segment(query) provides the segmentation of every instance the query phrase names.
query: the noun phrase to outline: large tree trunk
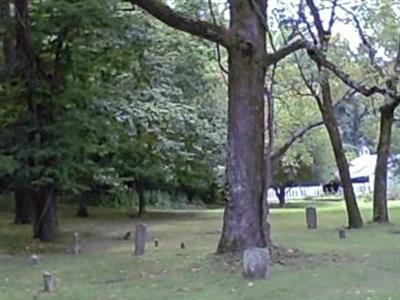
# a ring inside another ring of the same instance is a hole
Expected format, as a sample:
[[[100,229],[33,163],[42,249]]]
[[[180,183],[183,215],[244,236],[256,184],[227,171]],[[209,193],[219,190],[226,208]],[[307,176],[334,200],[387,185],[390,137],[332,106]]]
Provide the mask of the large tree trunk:
[[[332,102],[330,85],[327,79],[325,79],[320,82],[323,103],[319,103],[319,105],[324,122],[328,132],[333,149],[336,162],[339,172],[340,179],[342,184],[346,206],[348,221],[348,228],[359,228],[363,226],[363,221],[356,199],[350,175],[348,162],[346,157],[336,119],[334,113]]]
[[[264,247],[270,245],[267,201],[263,201],[263,195],[265,188],[264,134],[264,83],[266,71],[266,66],[274,65],[293,52],[306,46],[302,40],[296,40],[281,48],[274,53],[266,53],[266,12],[267,0],[241,0],[229,1],[230,19],[230,26],[229,30],[222,26],[201,20],[194,20],[172,9],[162,1],[156,0],[129,0],[132,4],[137,5],[171,27],[208,40],[223,46],[228,49],[229,63],[229,94],[228,125],[228,160],[227,165],[229,186],[229,195],[225,210],[223,229],[217,252],[242,252],[246,249],[253,246]]]
[[[218,246],[218,253],[229,252],[242,252],[249,247],[266,247],[269,239],[264,222],[265,215],[263,205],[263,197],[265,180],[264,145],[264,96],[265,64],[266,51],[264,21],[259,13],[265,11],[265,1],[257,0],[253,1],[231,1],[231,28],[240,40],[239,44],[228,49],[229,55],[229,90],[228,131],[228,176],[230,192],[230,199],[226,204],[222,234]],[[259,8],[252,7],[251,2],[255,2]]]
[[[34,203],[34,214],[35,212],[34,221],[34,238],[37,238],[44,242],[51,242],[55,241],[57,234],[57,230],[58,226],[57,221],[57,192],[53,186],[49,184],[49,185],[38,188]]]
[[[388,160],[390,151],[392,128],[394,117],[394,111],[395,107],[391,106],[383,106],[381,109],[381,115],[379,140],[377,150],[377,161],[375,170],[375,174],[373,198],[373,222],[388,223],[389,219],[387,203],[387,184]]]
[[[15,215],[14,224],[30,224],[32,220],[33,200],[34,202],[33,195],[33,190],[26,186],[20,185],[15,188],[14,187],[15,207]]]

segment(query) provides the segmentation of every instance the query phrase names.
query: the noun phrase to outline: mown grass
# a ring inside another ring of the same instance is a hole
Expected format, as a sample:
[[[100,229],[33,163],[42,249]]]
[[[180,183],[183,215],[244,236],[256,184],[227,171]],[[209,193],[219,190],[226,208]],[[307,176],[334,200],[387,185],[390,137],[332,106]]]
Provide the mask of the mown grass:
[[[286,248],[297,248],[306,254],[273,266],[270,279],[250,284],[242,278],[240,265],[227,263],[223,258],[214,255],[218,240],[222,214],[220,210],[192,211],[174,211],[154,212],[142,221],[148,224],[149,236],[146,256],[135,258],[132,254],[132,242],[119,239],[139,221],[128,217],[119,210],[92,210],[92,218],[81,220],[74,219],[72,210],[64,209],[61,217],[62,239],[55,245],[41,245],[31,241],[31,228],[9,224],[10,214],[0,213],[0,253],[12,255],[0,257],[0,299],[72,299],[96,299],[100,300],[115,299],[205,299],[336,300],[358,299],[391,300],[400,299],[399,277],[400,273],[400,206],[395,202],[391,203],[391,215],[393,224],[384,226],[368,224],[363,229],[348,231],[348,239],[339,240],[337,230],[345,225],[346,216],[342,202],[333,202],[326,206],[326,202],[318,207],[319,229],[310,231],[305,228],[304,207],[272,210],[273,241]],[[51,271],[56,279],[56,290],[50,294],[41,293],[42,271]],[[74,231],[80,231],[82,238],[83,254],[73,257],[67,251]],[[32,252],[40,252],[41,260],[37,266],[30,266],[29,257]],[[362,205],[365,220],[370,217],[369,202]],[[160,241],[160,248],[155,248],[152,242],[157,237]],[[185,241],[186,249],[182,250],[178,245]]]

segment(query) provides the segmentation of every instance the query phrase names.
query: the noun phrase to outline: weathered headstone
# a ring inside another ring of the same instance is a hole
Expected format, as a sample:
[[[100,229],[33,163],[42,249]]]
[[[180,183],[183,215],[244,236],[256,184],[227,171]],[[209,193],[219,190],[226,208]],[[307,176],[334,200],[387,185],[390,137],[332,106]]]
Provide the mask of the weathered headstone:
[[[44,272],[43,275],[44,288],[43,291],[46,292],[52,292],[54,289],[54,280],[52,274],[48,272]]]
[[[147,228],[145,224],[141,223],[139,224],[137,224],[135,230],[135,247],[134,254],[140,256],[140,255],[144,255],[145,251],[146,242],[147,238]]]
[[[79,237],[79,233],[75,232],[73,236],[74,243],[73,250],[73,254],[76,255],[80,254],[81,250]]]
[[[180,247],[181,249],[185,249],[186,247],[184,242],[181,242]]]
[[[248,249],[244,251],[243,258],[243,276],[247,279],[264,279],[268,276],[269,270],[269,263],[270,257],[268,248],[262,248],[254,247]]]
[[[345,239],[346,237],[346,231],[344,229],[340,229],[339,232],[339,238],[341,239]]]
[[[131,235],[131,233],[129,230],[128,233],[127,231],[123,237],[124,240],[129,240]]]
[[[154,240],[154,245],[155,247],[159,247],[159,240],[157,239]]]
[[[306,210],[306,218],[307,228],[310,229],[316,229],[317,227],[317,212],[315,207],[307,207]]]
[[[35,254],[33,254],[30,259],[31,260],[31,264],[33,265],[37,265],[39,261],[39,257]]]

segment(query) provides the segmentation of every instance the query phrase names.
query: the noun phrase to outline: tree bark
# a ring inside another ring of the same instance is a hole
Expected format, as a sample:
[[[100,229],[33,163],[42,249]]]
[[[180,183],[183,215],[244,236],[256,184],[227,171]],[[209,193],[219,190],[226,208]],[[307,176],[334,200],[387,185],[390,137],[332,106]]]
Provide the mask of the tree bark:
[[[31,117],[31,122],[37,126],[37,129],[31,132],[28,137],[29,146],[43,146],[49,143],[51,137],[48,131],[48,127],[53,121],[51,112],[47,106],[39,101],[36,95],[41,88],[46,87],[43,83],[45,82],[51,87],[55,76],[48,76],[41,67],[39,57],[37,56],[31,40],[30,30],[29,11],[28,6],[29,0],[14,0],[16,20],[16,48],[17,68],[18,74],[24,84],[25,89],[22,95],[26,101],[27,107]],[[56,239],[57,229],[57,193],[54,184],[43,184],[45,185],[32,187],[34,190],[34,224],[33,228],[34,234],[34,238],[38,238],[42,241],[47,242],[51,242]],[[48,157],[40,163],[36,162],[31,155],[28,159],[30,167],[34,167],[51,168],[55,161],[55,157]]]
[[[31,189],[26,186],[19,185],[14,189],[15,205],[15,216],[14,223],[17,224],[30,224],[32,220],[33,200],[35,199],[32,199],[33,194]]]
[[[2,0],[0,3],[0,21],[4,27],[5,31],[3,34],[3,44],[4,62],[5,72],[8,77],[13,77],[15,68],[16,60],[15,52],[14,47],[14,41],[11,28],[10,4],[10,0]]]
[[[387,203],[387,183],[388,161],[390,150],[392,130],[392,127],[394,119],[394,113],[395,107],[389,105],[381,107],[379,140],[377,150],[377,159],[375,173],[373,199],[373,221],[380,223],[388,223],[389,219]]]
[[[277,197],[279,201],[279,206],[280,208],[284,208],[286,203],[286,188],[283,186],[279,187],[275,187],[274,190]]]
[[[57,227],[58,227],[56,214],[57,210],[57,193],[54,187],[50,184],[39,188],[35,198],[34,205],[34,238],[38,238],[43,242],[51,242],[55,241],[57,234]]]
[[[84,218],[89,217],[89,214],[87,206],[86,193],[83,193],[79,199],[79,205],[78,210],[76,214],[77,218],[78,217]]]
[[[144,192],[145,192],[144,188],[144,184],[142,180],[138,180],[136,183],[136,191],[138,194],[138,201],[139,199],[138,208],[138,218],[143,217],[146,212],[146,205],[145,196]]]
[[[266,54],[264,21],[255,10],[250,1],[231,1],[231,28],[240,40],[239,44],[228,49],[229,57],[229,88],[228,131],[228,175],[230,194],[230,199],[226,204],[222,234],[219,243],[217,252],[241,252],[252,247],[265,248],[269,239],[264,224],[263,201],[265,168],[264,157],[264,100],[265,60]],[[251,1],[256,2],[261,12],[265,12],[265,1]]]
[[[274,64],[299,49],[307,47],[305,43],[301,40],[294,41],[273,53],[266,53],[266,12],[267,0],[241,0],[229,1],[230,15],[230,26],[229,30],[217,25],[202,21],[196,21],[174,11],[160,0],[129,0],[133,4],[139,6],[164,23],[174,28],[225,46],[228,50],[229,62],[229,79],[228,96],[229,100],[228,119],[228,160],[227,164],[229,187],[229,194],[224,215],[224,222],[222,234],[218,246],[218,252],[242,252],[249,247],[264,247],[270,244],[268,219],[268,205],[263,199],[265,184],[264,135],[264,83],[267,67]]]
[[[324,78],[320,84],[322,95],[322,103],[318,103],[333,149],[336,162],[339,172],[340,178],[343,188],[348,220],[348,228],[359,228],[363,226],[363,221],[356,199],[350,175],[348,162],[346,157],[336,119],[334,113],[331,95],[331,88],[328,79]]]

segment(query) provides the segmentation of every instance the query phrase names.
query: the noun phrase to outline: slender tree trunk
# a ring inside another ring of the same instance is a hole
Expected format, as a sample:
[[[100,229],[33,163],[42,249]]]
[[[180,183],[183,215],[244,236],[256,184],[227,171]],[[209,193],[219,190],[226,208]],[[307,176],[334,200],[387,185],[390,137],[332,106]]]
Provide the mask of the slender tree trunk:
[[[223,229],[218,248],[218,253],[229,252],[241,252],[250,247],[266,247],[269,239],[267,231],[264,225],[264,214],[263,200],[265,180],[264,145],[264,90],[266,49],[265,40],[265,31],[262,18],[250,2],[256,2],[261,13],[265,11],[265,1],[257,0],[253,1],[231,1],[231,28],[242,42],[228,50],[229,54],[229,89],[228,130],[228,176],[230,192],[230,196],[225,208]]]
[[[274,188],[275,192],[276,195],[279,201],[279,205],[281,209],[282,208],[285,207],[286,201],[286,188],[283,186],[279,187]]]
[[[146,204],[144,190],[144,186],[143,181],[139,180],[138,180],[136,184],[136,190],[138,194],[139,202],[138,213],[138,217],[143,217],[146,212],[146,208],[145,210]]]
[[[57,213],[57,193],[54,187],[50,184],[43,187],[38,188],[34,203],[34,238],[37,238],[44,242],[51,242],[55,241],[57,234],[57,229],[58,227],[56,211]]]
[[[14,190],[15,202],[15,216],[14,223],[17,224],[30,224],[32,220],[33,201],[32,196],[32,191],[29,187],[20,185],[21,186],[17,186]]]
[[[76,214],[77,217],[81,217],[84,218],[89,217],[89,214],[87,206],[87,197],[86,193],[83,193],[79,199],[79,205],[78,210]]]
[[[320,108],[324,122],[328,132],[333,149],[336,162],[339,172],[340,178],[343,188],[348,220],[348,228],[359,228],[363,226],[363,221],[356,199],[350,175],[348,162],[345,153],[337,122],[334,113],[332,102],[330,85],[327,78],[320,83],[323,103],[319,103]]]
[[[387,203],[387,183],[388,165],[388,161],[390,150],[392,130],[392,127],[394,119],[394,113],[395,107],[389,105],[381,107],[381,114],[379,139],[377,151],[377,161],[375,171],[373,199],[373,221],[380,223],[388,223],[389,219]]]
[[[186,188],[186,195],[189,203],[192,204],[193,202],[194,197],[194,193],[188,188],[187,190]]]
[[[48,129],[53,120],[51,113],[46,105],[40,102],[36,96],[39,89],[44,87],[43,83],[46,82],[52,85],[54,76],[48,77],[41,68],[39,58],[36,54],[31,42],[29,12],[28,6],[29,0],[14,0],[16,20],[16,47],[17,68],[18,74],[24,84],[25,89],[22,95],[26,99],[27,108],[31,116],[31,121],[38,129],[28,135],[29,145],[42,146],[48,144],[51,138]],[[51,242],[56,239],[57,229],[57,193],[54,184],[48,184],[43,186],[35,187],[34,198],[34,237],[46,242]],[[28,157],[29,167],[34,167],[51,168],[55,161],[55,157],[47,157],[45,161],[38,164],[33,157]]]
[[[4,62],[5,72],[7,76],[12,77],[15,75],[15,69],[16,59],[14,45],[14,40],[11,28],[12,23],[10,13],[10,0],[2,0],[0,3],[0,19],[1,25],[3,25],[5,30],[3,33],[3,44]]]

